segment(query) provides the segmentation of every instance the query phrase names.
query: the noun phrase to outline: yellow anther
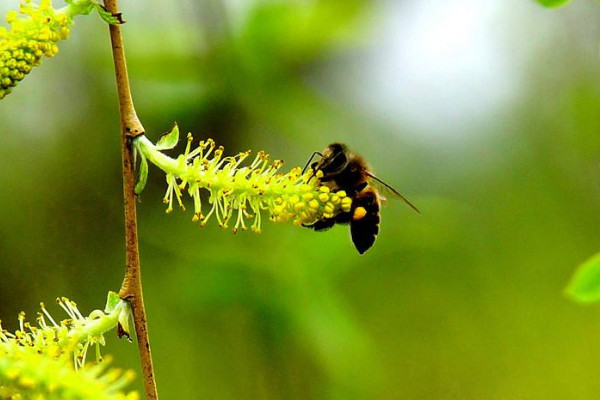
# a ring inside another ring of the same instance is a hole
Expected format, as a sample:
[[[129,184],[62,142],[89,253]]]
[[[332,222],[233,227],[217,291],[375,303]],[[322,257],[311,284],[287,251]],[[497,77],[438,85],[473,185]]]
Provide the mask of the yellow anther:
[[[299,196],[297,195],[292,195],[289,199],[290,203],[295,204],[299,202],[300,200]]]
[[[21,386],[23,388],[33,388],[36,384],[36,380],[30,377],[21,377],[19,380],[19,386]]]
[[[309,202],[309,206],[310,208],[315,210],[319,208],[319,202],[315,199],[314,199]]]
[[[304,208],[306,205],[307,204],[303,202],[299,202],[295,204],[294,208],[296,211],[300,211],[300,210],[304,209]]]
[[[6,370],[5,375],[8,378],[6,379],[12,380],[16,379],[19,375],[20,374],[20,370],[19,369],[15,367],[16,368],[10,368]]]
[[[324,203],[328,201],[329,199],[329,195],[326,193],[320,193],[318,197],[320,202]]]
[[[350,198],[346,197],[347,198],[342,199],[340,209],[345,212],[349,212],[351,208],[352,201]]]
[[[330,191],[329,187],[325,186],[321,186],[319,189],[320,192],[323,193],[329,193]]]
[[[6,20],[8,24],[12,24],[18,17],[18,15],[16,11],[12,10],[6,14]]]
[[[313,198],[314,197],[312,193],[305,193],[302,195],[302,199],[307,202],[311,201]]]

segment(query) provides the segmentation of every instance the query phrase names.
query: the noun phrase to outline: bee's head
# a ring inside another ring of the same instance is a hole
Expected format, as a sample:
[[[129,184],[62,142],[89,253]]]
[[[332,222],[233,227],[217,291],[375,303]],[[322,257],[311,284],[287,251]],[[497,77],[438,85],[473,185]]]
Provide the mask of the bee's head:
[[[323,152],[323,156],[316,166],[316,169],[320,170],[326,175],[339,173],[347,166],[348,162],[348,151],[347,147],[343,144],[335,143],[328,146]]]

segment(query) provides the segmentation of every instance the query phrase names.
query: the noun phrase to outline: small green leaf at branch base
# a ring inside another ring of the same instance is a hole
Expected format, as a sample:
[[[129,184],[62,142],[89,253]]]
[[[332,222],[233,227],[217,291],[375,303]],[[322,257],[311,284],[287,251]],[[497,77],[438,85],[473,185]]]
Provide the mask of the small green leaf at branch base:
[[[592,303],[600,301],[600,253],[597,253],[578,267],[565,291],[566,295],[573,300],[582,303]]]
[[[71,10],[71,15],[88,15],[93,11],[94,7],[92,0],[64,0],[70,6]]]
[[[113,312],[118,304],[119,304],[121,300],[119,296],[116,292],[110,291],[107,296],[107,302],[104,310],[106,314],[109,314]]]
[[[545,7],[552,8],[556,8],[565,5],[571,1],[572,0],[536,0],[538,3]]]
[[[148,163],[146,157],[142,154],[140,154],[140,168],[138,177],[138,181],[135,186],[134,190],[135,194],[139,194],[142,192],[146,185],[148,174]]]
[[[177,124],[175,124],[171,131],[161,137],[155,145],[158,150],[169,150],[174,148],[178,142],[179,138],[179,129]]]
[[[93,3],[100,16],[104,21],[111,25],[119,25],[125,23],[122,17],[122,13],[112,13],[101,4],[99,3]]]

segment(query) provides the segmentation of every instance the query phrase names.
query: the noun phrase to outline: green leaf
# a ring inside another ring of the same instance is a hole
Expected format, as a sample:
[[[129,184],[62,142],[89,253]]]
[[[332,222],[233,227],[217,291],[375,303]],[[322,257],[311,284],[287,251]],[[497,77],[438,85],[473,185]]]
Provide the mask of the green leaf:
[[[573,300],[582,303],[591,303],[600,301],[600,253],[597,253],[579,266],[575,272],[570,282],[565,290],[566,295]]]
[[[94,3],[90,0],[64,0],[68,5],[69,3],[71,15],[88,15],[93,11],[94,7]]]
[[[175,124],[171,131],[167,134],[163,135],[158,141],[155,146],[159,150],[168,150],[174,148],[178,142],[179,138],[179,129],[177,124]]]
[[[550,8],[556,8],[565,5],[571,1],[572,0],[536,0],[537,2],[543,6]]]
[[[112,13],[105,7],[101,4],[95,2],[94,5],[100,16],[103,20],[109,24],[114,25],[119,25],[125,22],[122,18],[122,13]]]
[[[105,308],[105,313],[109,314],[114,310],[121,300],[119,296],[116,292],[109,291],[107,298],[107,302]]]
[[[147,181],[148,171],[148,163],[146,157],[142,154],[140,152],[140,166],[138,178],[138,182],[137,182],[134,190],[136,194],[140,194],[143,190],[145,187]]]

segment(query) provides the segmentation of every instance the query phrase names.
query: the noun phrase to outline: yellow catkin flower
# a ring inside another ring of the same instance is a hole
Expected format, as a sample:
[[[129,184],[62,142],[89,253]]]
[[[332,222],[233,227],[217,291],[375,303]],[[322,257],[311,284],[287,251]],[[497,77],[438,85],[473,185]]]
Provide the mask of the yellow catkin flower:
[[[352,201],[343,191],[334,191],[321,183],[322,171],[315,172],[311,169],[304,174],[300,168],[295,168],[287,173],[280,173],[283,162],[279,160],[269,162],[269,155],[260,151],[249,165],[242,164],[250,155],[249,151],[232,156],[223,156],[223,147],[217,147],[212,139],[201,141],[197,149],[191,150],[192,138],[189,134],[185,152],[176,159],[171,158],[160,151],[176,146],[179,131],[176,126],[171,133],[165,136],[155,145],[142,135],[135,138],[133,143],[145,161],[146,159],[166,172],[168,186],[164,201],[167,205],[167,213],[173,209],[174,199],[183,208],[183,197],[186,192],[193,198],[195,212],[193,218],[203,226],[213,216],[223,228],[232,225],[233,231],[250,229],[257,232],[261,230],[262,212],[268,212],[270,221],[279,222],[291,220],[297,225],[309,225],[324,218],[332,218],[341,212],[349,212]],[[201,191],[208,191],[209,195],[208,202],[210,206],[208,212],[202,209]]]
[[[51,0],[41,0],[40,5],[34,5],[31,0],[23,0],[18,11],[9,11],[6,15],[6,20],[11,29],[0,27],[0,99],[4,98],[33,68],[40,65],[43,57],[52,57],[57,54],[58,50],[57,42],[68,37],[73,20],[69,7],[56,11],[52,6]]]
[[[75,303],[65,298],[57,299],[58,304],[67,314],[69,318],[58,322],[52,318],[42,302],[35,327],[26,321],[24,313],[19,314],[19,329],[13,333],[2,329],[0,323],[0,399],[34,399],[57,400],[67,398],[71,399],[136,400],[139,396],[134,392],[126,393],[121,390],[133,379],[132,372],[113,369],[106,371],[108,361],[101,359],[97,348],[95,365],[85,364],[88,349],[93,346],[97,347],[104,343],[103,333],[114,328],[124,320],[125,314],[130,313],[128,303],[121,301],[116,293],[110,293],[105,311],[95,310],[88,316],[82,316]]]

